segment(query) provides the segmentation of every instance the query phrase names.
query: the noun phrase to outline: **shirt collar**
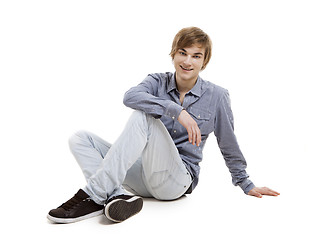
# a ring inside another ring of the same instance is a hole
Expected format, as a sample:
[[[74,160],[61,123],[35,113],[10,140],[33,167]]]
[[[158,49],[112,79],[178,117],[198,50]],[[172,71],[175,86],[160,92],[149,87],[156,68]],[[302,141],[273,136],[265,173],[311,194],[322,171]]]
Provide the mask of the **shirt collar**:
[[[198,75],[197,81],[193,88],[188,92],[190,92],[194,95],[201,97],[202,93],[202,79]],[[167,93],[168,93],[175,89],[176,90],[178,91],[176,84],[175,76],[175,72],[171,77],[167,89]]]

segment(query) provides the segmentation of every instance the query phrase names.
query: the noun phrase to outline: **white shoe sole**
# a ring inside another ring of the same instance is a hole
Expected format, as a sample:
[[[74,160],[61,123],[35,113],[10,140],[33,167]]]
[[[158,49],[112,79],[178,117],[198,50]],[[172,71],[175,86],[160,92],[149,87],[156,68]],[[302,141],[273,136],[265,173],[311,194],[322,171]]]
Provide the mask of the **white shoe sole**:
[[[105,216],[110,220],[117,223],[122,222],[127,219],[139,213],[143,206],[143,200],[141,197],[137,196],[133,196],[133,197],[127,200],[121,199],[116,199],[110,202],[105,206],[104,211]]]
[[[48,214],[47,217],[50,221],[57,223],[72,223],[76,222],[90,218],[97,216],[102,215],[103,211],[104,210],[100,210],[95,212],[79,217],[75,218],[57,218],[52,216]]]

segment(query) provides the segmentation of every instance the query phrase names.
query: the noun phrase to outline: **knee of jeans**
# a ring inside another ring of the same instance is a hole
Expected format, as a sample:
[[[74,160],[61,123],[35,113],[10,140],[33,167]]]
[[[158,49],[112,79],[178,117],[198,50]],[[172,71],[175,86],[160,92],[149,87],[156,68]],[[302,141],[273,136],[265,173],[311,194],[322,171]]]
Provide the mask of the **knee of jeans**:
[[[143,112],[138,110],[136,110],[132,113],[132,117],[136,119],[141,119],[142,120],[146,119],[146,113]]]
[[[81,143],[85,141],[83,140],[88,138],[88,133],[86,131],[82,130],[78,131],[71,136],[68,141],[70,149],[73,150],[77,145],[81,144],[83,144]]]
[[[138,126],[141,127],[146,128],[147,124],[147,120],[148,116],[147,114],[141,111],[137,110],[133,112],[128,122],[129,123],[133,124],[138,127]]]

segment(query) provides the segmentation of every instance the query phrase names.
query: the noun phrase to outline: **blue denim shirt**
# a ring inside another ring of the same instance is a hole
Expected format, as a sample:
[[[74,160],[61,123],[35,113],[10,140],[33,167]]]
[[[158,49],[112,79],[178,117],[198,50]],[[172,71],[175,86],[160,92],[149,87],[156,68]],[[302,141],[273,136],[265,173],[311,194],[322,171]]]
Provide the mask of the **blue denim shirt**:
[[[214,132],[221,152],[232,177],[232,181],[235,186],[239,185],[246,194],[255,186],[248,178],[249,177],[245,170],[247,165],[244,157],[239,147],[234,131],[233,115],[231,110],[229,94],[227,90],[212,83],[204,80],[199,77],[195,85],[185,96],[183,104],[180,103],[180,94],[176,87],[175,74],[167,72],[148,75],[145,80],[125,93],[124,100],[124,104],[129,107],[149,114],[156,118],[160,118],[169,132],[175,144],[182,159],[193,178],[192,188],[194,189],[198,183],[198,179],[200,170],[199,164],[202,160],[202,152],[207,139],[210,133]],[[192,145],[188,140],[188,135],[186,130],[177,120],[180,113],[184,108],[189,113],[197,123],[201,132],[201,141],[200,146]]]

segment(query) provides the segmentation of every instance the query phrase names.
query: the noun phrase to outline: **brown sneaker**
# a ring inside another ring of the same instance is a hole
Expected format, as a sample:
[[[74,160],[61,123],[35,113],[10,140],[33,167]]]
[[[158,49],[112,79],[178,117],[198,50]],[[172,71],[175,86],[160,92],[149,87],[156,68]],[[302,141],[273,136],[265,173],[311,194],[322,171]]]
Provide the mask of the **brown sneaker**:
[[[73,197],[59,207],[50,211],[47,216],[48,219],[56,223],[71,223],[97,216],[102,214],[103,205],[96,204],[81,188]]]
[[[137,196],[119,195],[107,201],[104,209],[104,213],[107,218],[112,221],[118,223],[123,221],[140,212],[143,206],[143,200],[141,197]]]

